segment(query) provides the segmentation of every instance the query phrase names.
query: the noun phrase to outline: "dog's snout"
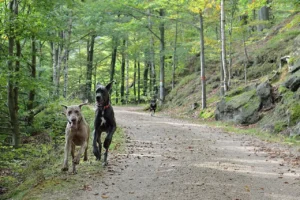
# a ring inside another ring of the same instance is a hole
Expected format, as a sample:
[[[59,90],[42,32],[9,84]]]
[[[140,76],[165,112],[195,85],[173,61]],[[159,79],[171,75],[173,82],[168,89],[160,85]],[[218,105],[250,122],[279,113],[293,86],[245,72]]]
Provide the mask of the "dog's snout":
[[[96,96],[96,101],[100,101],[101,99],[101,97],[100,96]]]

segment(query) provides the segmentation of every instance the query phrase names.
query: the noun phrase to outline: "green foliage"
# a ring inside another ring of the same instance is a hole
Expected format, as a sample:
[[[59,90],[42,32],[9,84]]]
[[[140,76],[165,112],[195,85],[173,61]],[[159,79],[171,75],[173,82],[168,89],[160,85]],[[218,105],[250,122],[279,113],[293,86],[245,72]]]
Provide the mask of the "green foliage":
[[[211,108],[206,108],[208,109],[201,110],[201,112],[199,114],[199,118],[205,119],[209,119],[214,117],[214,114],[215,110]]]
[[[300,103],[296,102],[294,102],[290,107],[289,111],[290,111],[291,116],[290,117],[290,125],[294,125],[300,121]]]
[[[283,121],[277,121],[274,125],[274,131],[275,133],[279,133],[285,129],[288,125],[287,122]]]

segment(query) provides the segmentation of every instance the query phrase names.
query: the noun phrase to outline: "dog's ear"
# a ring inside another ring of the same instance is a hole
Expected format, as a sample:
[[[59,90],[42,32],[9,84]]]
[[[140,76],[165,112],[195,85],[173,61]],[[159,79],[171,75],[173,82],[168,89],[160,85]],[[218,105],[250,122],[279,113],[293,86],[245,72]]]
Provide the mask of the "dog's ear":
[[[112,85],[115,81],[114,80],[110,82],[106,87],[107,91],[110,91],[112,89]]]
[[[64,105],[60,105],[66,109],[68,108],[68,107]]]
[[[78,105],[80,109],[82,109],[80,108],[84,105],[87,105],[88,104],[87,100],[85,103],[82,103]]]

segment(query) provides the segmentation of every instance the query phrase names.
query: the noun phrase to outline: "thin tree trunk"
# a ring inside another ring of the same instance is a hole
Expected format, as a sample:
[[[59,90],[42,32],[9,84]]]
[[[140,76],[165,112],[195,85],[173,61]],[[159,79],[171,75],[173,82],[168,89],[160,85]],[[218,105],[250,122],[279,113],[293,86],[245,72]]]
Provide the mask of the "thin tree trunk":
[[[201,12],[199,13],[200,23],[200,48],[201,50],[200,55],[201,73],[201,77],[202,95],[202,109],[205,109],[206,107],[206,86],[205,69],[205,64],[204,41],[203,21],[203,17]]]
[[[145,61],[144,67],[143,78],[143,96],[145,97],[147,96],[148,84],[148,72],[150,67],[149,66],[148,62]]]
[[[247,69],[249,61],[249,59],[247,51],[246,44],[245,32],[243,29],[243,41],[244,53],[246,58],[246,62],[244,62],[244,76],[245,84],[247,84]]]
[[[88,102],[92,102],[91,88],[92,84],[92,80],[93,64],[94,49],[95,37],[96,37],[95,35],[91,35],[90,39],[87,46],[87,55],[88,53],[87,60],[87,65],[86,86],[86,90],[85,95],[87,100],[88,98]]]
[[[129,100],[129,59],[127,51],[128,47],[128,38],[126,41],[126,48],[125,52],[126,51],[125,55],[126,61],[126,104],[128,104]]]
[[[113,45],[113,49],[111,58],[110,73],[110,81],[111,83],[114,79],[115,71],[116,60],[117,56],[117,40],[114,36],[112,40]]]
[[[124,95],[125,91],[125,71],[126,61],[125,48],[126,44],[126,40],[123,40],[123,49],[122,56],[121,71],[121,86],[120,91],[121,99],[121,103],[124,104],[125,102],[125,96],[124,98],[125,94]]]
[[[223,79],[224,90],[227,91],[229,90],[228,83],[228,74],[229,76],[226,60],[226,47],[225,30],[225,17],[224,4],[224,0],[221,0],[221,40],[222,46],[221,44],[222,54],[222,63],[224,74],[224,81]]]
[[[172,73],[172,89],[176,88],[175,87],[175,75],[177,64],[177,45],[178,29],[178,23],[176,19],[175,31],[174,44],[173,60]]]
[[[137,72],[138,72],[137,75],[138,76],[137,80],[138,78],[137,83],[138,86],[136,87],[138,87],[137,92],[138,97],[137,98],[138,103],[140,103],[140,88],[141,90],[140,83],[140,71],[141,73],[140,66],[140,61],[138,61],[137,69],[138,67]]]
[[[156,94],[155,95],[156,79],[155,62],[154,44],[154,39],[152,33],[150,36],[150,69],[151,74],[150,77],[150,83],[149,90],[151,93],[151,98],[155,98]],[[148,25],[149,29],[152,29],[152,25],[150,9],[148,11],[149,16],[148,17]]]
[[[63,64],[64,62],[64,82],[63,93],[63,97],[65,98],[67,97],[68,81],[68,70],[69,66],[68,65],[69,57],[70,45],[72,29],[72,12],[70,12],[69,21],[69,25],[67,39],[67,43],[65,48],[64,57]]]
[[[232,49],[233,51],[232,44],[232,40],[233,24],[234,17],[237,7],[237,0],[231,0],[231,13],[229,29],[229,48],[228,46],[229,52],[228,54],[229,58],[229,66],[228,64],[229,74],[228,84],[230,87],[231,83],[232,65]]]
[[[34,86],[29,92],[27,106],[27,110],[29,113],[27,119],[27,125],[30,126],[33,124],[34,116],[33,110],[34,106],[35,97],[36,91]],[[36,41],[34,36],[32,36],[31,46],[31,50],[32,54],[31,63],[30,67],[31,71],[30,76],[33,82],[36,78],[36,60],[37,54]]]
[[[165,77],[164,73],[165,55],[164,50],[165,52],[165,25],[163,19],[165,15],[165,13],[164,9],[160,9],[160,16],[162,19],[159,26],[160,34],[160,104],[163,104],[165,97],[165,88],[164,84],[165,80],[164,79]]]
[[[134,63],[134,70],[133,81],[133,85],[134,99],[134,103],[136,103],[136,81],[137,67],[137,62],[135,58]]]
[[[221,61],[220,64],[220,95],[223,96],[225,95],[223,80],[224,80],[224,76],[223,65]],[[219,41],[219,34],[218,27],[216,27],[216,40]],[[222,53],[220,50],[220,62],[222,59]]]

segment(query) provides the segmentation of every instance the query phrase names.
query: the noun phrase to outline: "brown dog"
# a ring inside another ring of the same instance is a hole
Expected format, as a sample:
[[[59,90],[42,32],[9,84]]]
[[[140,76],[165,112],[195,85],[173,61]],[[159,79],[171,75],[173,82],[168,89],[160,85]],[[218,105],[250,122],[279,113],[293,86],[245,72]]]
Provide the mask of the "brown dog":
[[[76,165],[79,164],[80,158],[83,152],[84,152],[84,161],[87,161],[87,151],[89,138],[90,130],[89,126],[85,120],[84,117],[81,112],[81,107],[87,103],[82,103],[84,104],[68,106],[62,105],[66,109],[65,112],[67,119],[68,122],[65,131],[65,138],[64,161],[62,171],[68,171],[68,157],[71,150],[72,159],[73,173],[75,174],[77,173],[76,169]],[[81,147],[78,153],[75,158],[74,151],[75,153],[75,146],[81,146]]]

